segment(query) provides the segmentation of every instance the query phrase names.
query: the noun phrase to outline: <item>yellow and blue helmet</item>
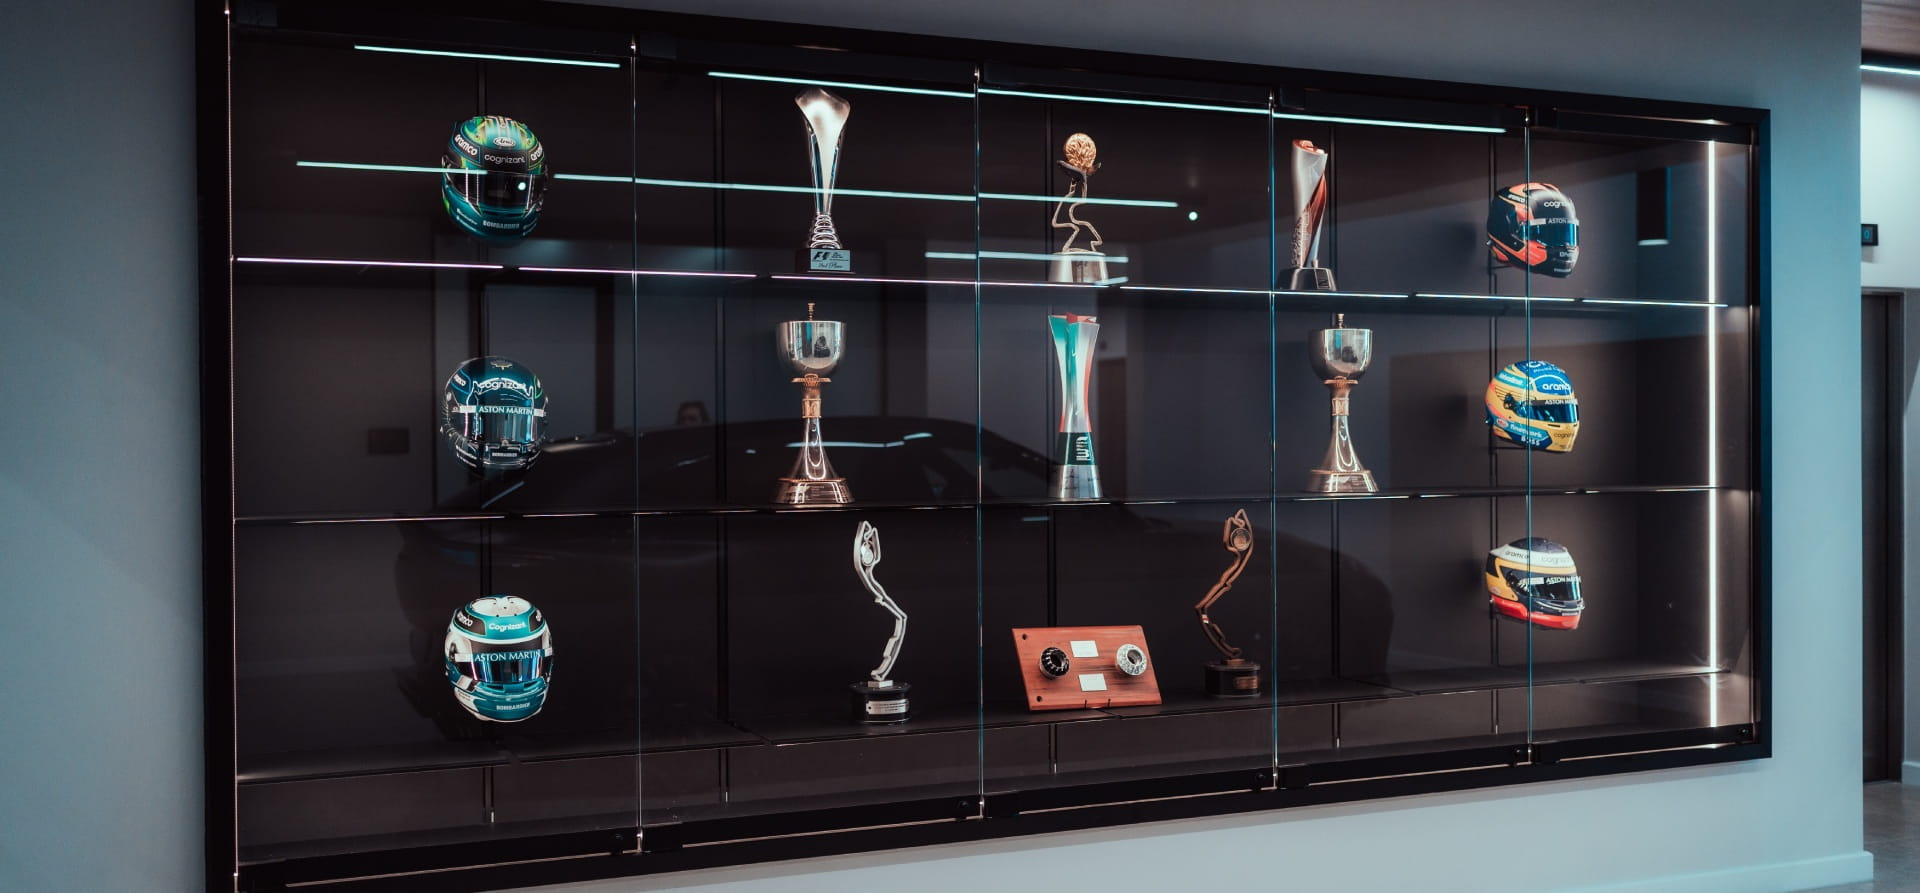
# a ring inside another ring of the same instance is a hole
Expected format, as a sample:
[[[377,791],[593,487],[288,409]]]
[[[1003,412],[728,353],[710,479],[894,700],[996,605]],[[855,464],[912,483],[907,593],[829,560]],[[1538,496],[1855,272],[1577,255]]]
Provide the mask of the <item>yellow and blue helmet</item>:
[[[526,237],[536,226],[548,184],[548,170],[544,146],[526,125],[504,116],[477,116],[457,124],[442,160],[442,202],[454,222],[469,234],[491,241],[514,241]]]
[[[442,398],[441,431],[460,460],[480,471],[505,471],[523,469],[533,464],[546,437],[547,397],[540,379],[531,369],[503,356],[482,356],[465,361],[449,378]]]
[[[1497,616],[1530,623],[1541,628],[1569,630],[1576,628],[1584,608],[1579,574],[1570,551],[1563,545],[1541,537],[1529,537],[1490,550],[1486,559],[1484,576],[1492,607]]]
[[[485,721],[516,722],[530,718],[542,708],[548,692],[554,651],[551,632],[541,612],[525,599],[514,595],[493,595],[469,601],[453,614],[443,646],[446,675],[460,704],[474,716]]]
[[[1485,393],[1486,422],[1496,436],[1534,449],[1556,452],[1571,452],[1579,428],[1578,401],[1568,374],[1556,365],[1542,360],[1524,360],[1503,367],[1489,383]]]

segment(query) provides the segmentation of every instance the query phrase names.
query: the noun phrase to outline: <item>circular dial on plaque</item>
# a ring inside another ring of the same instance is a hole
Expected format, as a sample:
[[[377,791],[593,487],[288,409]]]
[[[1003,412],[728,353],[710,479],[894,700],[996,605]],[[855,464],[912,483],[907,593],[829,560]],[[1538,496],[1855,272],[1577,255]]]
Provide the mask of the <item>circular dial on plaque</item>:
[[[1148,666],[1147,654],[1138,646],[1130,643],[1121,645],[1115,652],[1116,664],[1119,670],[1129,676],[1140,676],[1145,672]]]
[[[1049,647],[1043,651],[1040,657],[1040,666],[1043,673],[1049,677],[1057,678],[1066,674],[1070,667],[1070,661],[1066,652],[1056,647]]]

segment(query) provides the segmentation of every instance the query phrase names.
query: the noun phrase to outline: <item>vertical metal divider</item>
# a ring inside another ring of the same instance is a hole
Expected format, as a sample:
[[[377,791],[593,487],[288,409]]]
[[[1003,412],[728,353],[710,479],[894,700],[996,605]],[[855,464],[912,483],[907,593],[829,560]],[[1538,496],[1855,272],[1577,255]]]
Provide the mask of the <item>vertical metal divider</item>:
[[[715,616],[716,626],[715,661],[715,718],[720,724],[735,728],[731,710],[729,665],[730,657],[728,550],[731,534],[730,515],[723,514],[714,519],[715,553]],[[721,285],[721,297],[713,305],[715,410],[714,414],[716,456],[714,492],[716,506],[729,504],[729,414],[727,384],[727,327],[726,304],[734,297],[730,281]],[[712,141],[712,169],[715,182],[726,182],[725,123],[725,81],[711,78],[713,106]],[[714,210],[712,236],[714,266],[718,269],[726,268],[726,191],[714,189],[712,199]],[[731,747],[719,747],[716,766],[719,802],[731,803]]]
[[[194,33],[201,46],[196,53],[196,160],[201,187],[199,262],[201,271],[221,270],[220,291],[214,291],[210,275],[200,283],[201,502],[203,597],[202,689],[206,822],[203,859],[207,890],[239,889],[239,829],[237,665],[238,560],[235,414],[236,396],[233,147],[233,33],[230,7],[220,0],[195,2]],[[224,347],[220,366],[213,361],[215,346]],[[224,332],[212,327],[215,318],[224,323]],[[215,578],[225,582],[219,591],[211,583]],[[206,203],[217,197],[218,208]]]
[[[972,153],[974,206],[973,306],[975,421],[974,428],[975,496],[973,509],[975,558],[976,632],[975,724],[976,790],[974,819],[986,818],[987,764],[985,718],[985,644],[986,638],[985,587],[984,480],[986,462],[983,454],[984,394],[983,317],[981,275],[982,224],[981,181],[981,66],[976,64],[973,71],[972,111],[974,144]]]
[[[1529,595],[1526,608],[1528,620],[1524,628],[1526,648],[1525,702],[1526,706],[1524,751],[1530,762],[1534,735],[1534,694],[1535,626],[1531,621],[1533,602]],[[1524,503],[1525,507],[1525,535],[1530,542],[1535,535],[1534,514],[1535,484],[1535,449],[1527,449],[1524,455],[1525,469]],[[1534,359],[1532,319],[1533,302],[1532,283],[1534,271],[1529,267],[1523,274],[1524,349],[1523,357],[1528,360]],[[1535,110],[1529,108],[1522,134],[1522,144],[1525,175],[1522,182],[1532,183],[1532,134],[1537,119]],[[1529,575],[1533,574],[1531,541],[1529,547]]]
[[[1499,315],[1490,313],[1486,318],[1487,346],[1487,376],[1490,381],[1500,368],[1499,357]],[[1500,134],[1489,134],[1486,139],[1487,179],[1483,193],[1493,196],[1499,188],[1498,156]],[[1499,495],[1487,496],[1488,516],[1485,544],[1490,549],[1499,547],[1499,522],[1502,499]],[[1499,455],[1495,438],[1490,429],[1486,435],[1487,453],[1486,478],[1489,488],[1498,488],[1500,484]],[[1496,668],[1500,665],[1500,630],[1498,621],[1489,610],[1486,620],[1489,664]],[[1498,294],[1498,269],[1489,256],[1483,253],[1486,265],[1487,294]],[[1496,695],[1493,711],[1492,733],[1499,734],[1500,719]]]
[[[1268,144],[1268,270],[1266,296],[1268,320],[1268,447],[1269,473],[1267,507],[1268,521],[1267,548],[1269,560],[1267,586],[1269,617],[1267,668],[1268,683],[1270,771],[1268,789],[1278,788],[1280,742],[1279,719],[1279,589],[1278,538],[1280,534],[1278,490],[1277,402],[1278,332],[1276,287],[1278,282],[1277,175],[1278,154],[1276,134],[1277,89],[1268,87],[1265,121]]]
[[[638,513],[628,517],[633,628],[635,700],[631,707],[634,713],[633,853],[643,851],[645,839],[645,701],[645,621],[642,567],[642,523]],[[643,328],[641,324],[640,276],[629,272],[630,328],[629,374],[634,385],[630,389],[630,424],[634,434],[629,461],[634,474],[633,488],[628,495],[630,508],[640,508],[639,420],[641,408],[640,369]],[[639,173],[639,140],[638,136],[639,92],[637,37],[630,32],[627,63],[629,79],[629,176],[636,179]],[[632,180],[628,185],[630,208],[630,269],[639,269],[639,184]]]

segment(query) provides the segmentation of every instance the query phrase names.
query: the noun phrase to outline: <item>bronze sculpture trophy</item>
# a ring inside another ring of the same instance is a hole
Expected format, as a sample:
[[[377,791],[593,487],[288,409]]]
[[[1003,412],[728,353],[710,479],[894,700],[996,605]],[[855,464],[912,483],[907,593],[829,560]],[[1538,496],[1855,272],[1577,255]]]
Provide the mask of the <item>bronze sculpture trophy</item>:
[[[868,522],[860,521],[853,546],[853,557],[856,573],[875,601],[893,616],[893,632],[884,646],[881,663],[869,673],[869,680],[851,684],[851,704],[855,720],[864,723],[888,723],[903,722],[910,718],[908,695],[911,685],[891,680],[891,671],[898,657],[907,627],[907,615],[887,593],[874,576],[874,568],[882,558],[878,530]]]
[[[1231,589],[1232,585],[1244,571],[1252,553],[1253,540],[1250,523],[1244,508],[1228,518],[1223,526],[1222,541],[1224,546],[1234,557],[1232,563],[1223,573],[1218,581],[1194,607],[1204,632],[1224,659],[1206,664],[1205,691],[1214,697],[1253,697],[1259,694],[1260,663],[1242,657],[1242,649],[1231,645],[1220,628],[1209,616],[1210,608]]]

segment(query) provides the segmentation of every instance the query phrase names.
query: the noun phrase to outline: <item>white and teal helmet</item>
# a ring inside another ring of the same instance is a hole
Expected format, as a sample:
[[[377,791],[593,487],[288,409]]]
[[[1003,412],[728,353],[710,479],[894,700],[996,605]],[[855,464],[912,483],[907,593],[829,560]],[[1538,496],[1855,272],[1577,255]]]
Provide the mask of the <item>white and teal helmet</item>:
[[[443,204],[454,222],[467,233],[491,241],[512,242],[529,235],[537,224],[549,180],[544,146],[526,125],[509,117],[489,115],[470,118],[457,124],[443,156]]]
[[[506,357],[484,356],[466,360],[448,380],[442,400],[441,431],[457,455],[470,466],[483,471],[523,470],[537,458],[546,434],[547,398],[540,380],[529,368]]]
[[[447,677],[456,698],[467,711],[483,721],[520,722],[537,714],[545,702],[552,670],[553,644],[550,630],[541,612],[525,599],[511,595],[493,595],[471,601],[456,611],[450,621],[443,649]]]

